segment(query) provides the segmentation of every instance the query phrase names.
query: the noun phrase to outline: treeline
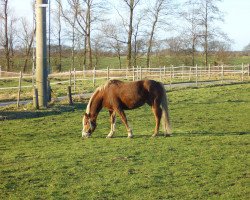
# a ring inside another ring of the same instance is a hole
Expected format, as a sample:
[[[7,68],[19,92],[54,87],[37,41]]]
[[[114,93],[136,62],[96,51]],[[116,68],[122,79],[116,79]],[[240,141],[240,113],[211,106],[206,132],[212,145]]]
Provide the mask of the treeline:
[[[130,67],[138,65],[139,61],[143,59],[144,66],[149,67],[157,55],[160,58],[164,56],[181,57],[185,57],[183,64],[195,65],[198,60],[202,59],[203,65],[207,66],[211,60],[212,57],[217,59],[212,62],[219,62],[223,63],[231,54],[231,45],[233,41],[219,28],[219,23],[223,21],[223,13],[219,8],[220,0],[187,0],[183,1],[165,0],[55,0],[48,4],[47,15],[51,17],[47,21],[48,27],[48,61],[50,65],[54,65],[60,71],[64,62],[65,57],[70,58],[70,64],[73,69],[77,62],[89,70],[98,65],[100,58],[104,56],[117,57],[119,67],[124,67],[124,57],[126,57],[126,66]],[[14,13],[15,8],[11,8],[8,0],[1,0],[0,11],[0,65],[5,67],[8,72],[17,66],[18,59],[23,58],[22,66],[19,66],[24,72],[31,69],[31,63],[34,56],[32,49],[35,44],[35,5],[33,1],[31,2],[30,9],[33,14],[33,21],[24,17],[17,18]],[[245,49],[245,54],[249,55],[249,44]]]

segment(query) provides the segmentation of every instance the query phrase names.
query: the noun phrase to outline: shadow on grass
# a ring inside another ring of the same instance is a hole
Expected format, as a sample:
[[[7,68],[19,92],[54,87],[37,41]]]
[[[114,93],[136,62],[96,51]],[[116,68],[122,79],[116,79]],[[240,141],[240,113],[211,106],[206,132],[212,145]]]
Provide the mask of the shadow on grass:
[[[59,115],[63,113],[70,112],[78,111],[82,110],[82,113],[86,108],[87,104],[85,103],[76,103],[72,106],[66,105],[54,105],[46,109],[40,110],[34,110],[30,111],[20,110],[12,111],[14,110],[8,110],[0,111],[0,121],[6,120],[21,119],[25,119],[43,117],[55,115]]]

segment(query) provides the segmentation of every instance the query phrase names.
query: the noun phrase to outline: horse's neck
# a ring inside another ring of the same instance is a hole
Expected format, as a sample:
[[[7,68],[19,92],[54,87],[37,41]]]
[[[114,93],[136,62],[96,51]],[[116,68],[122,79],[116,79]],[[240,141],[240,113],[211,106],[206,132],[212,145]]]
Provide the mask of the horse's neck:
[[[90,115],[92,119],[96,120],[97,116],[101,110],[102,108],[102,102],[103,98],[100,92],[97,92],[99,93],[95,95],[93,99],[92,97],[92,100],[90,108]]]

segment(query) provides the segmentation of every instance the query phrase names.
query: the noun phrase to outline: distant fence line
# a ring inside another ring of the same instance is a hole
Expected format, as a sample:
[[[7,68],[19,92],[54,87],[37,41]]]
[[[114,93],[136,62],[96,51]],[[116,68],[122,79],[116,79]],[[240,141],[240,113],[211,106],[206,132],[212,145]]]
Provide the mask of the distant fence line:
[[[79,81],[89,81],[93,83],[91,87],[95,87],[98,80],[123,79],[127,80],[156,79],[172,87],[172,84],[184,82],[194,83],[197,86],[204,81],[211,81],[215,80],[220,82],[222,84],[227,81],[233,82],[234,81],[242,81],[249,80],[250,65],[242,65],[240,66],[216,66],[200,67],[196,65],[195,67],[191,66],[178,66],[176,67],[172,66],[168,67],[148,68],[137,67],[118,69],[112,69],[108,67],[105,69],[96,70],[95,68],[92,70],[76,71],[75,69],[71,71],[58,73],[53,73],[48,75],[48,82],[49,86],[54,85],[53,91],[64,89],[60,85],[68,84],[68,88],[67,86],[70,101],[72,104],[71,87],[73,87],[73,92],[76,93],[76,81],[80,84],[81,89],[78,87],[81,91],[85,84],[87,88],[91,83],[85,83]],[[21,91],[25,88],[31,88],[31,91],[36,92],[37,97],[37,91],[35,81],[35,70],[31,74],[27,74],[12,72],[1,71],[0,67],[0,82],[9,82],[13,81],[12,85],[16,84],[18,86],[0,87],[0,90],[17,90],[17,106],[19,106]],[[24,80],[32,83],[29,85],[23,85]],[[33,101],[37,99],[33,97]],[[0,84],[4,86],[4,83]],[[5,92],[4,94],[9,95]]]
[[[105,69],[96,70],[95,68],[92,70],[76,71],[75,69],[71,71],[51,74],[48,75],[49,79],[63,78],[68,80],[58,81],[54,81],[49,84],[53,85],[67,83],[71,84],[69,85],[75,84],[76,81],[91,80],[95,87],[96,80],[107,79],[118,79],[139,80],[147,78],[148,79],[157,79],[161,81],[167,81],[170,83],[176,80],[189,81],[194,80],[198,83],[202,76],[208,79],[213,77],[218,79],[222,81],[228,77],[232,78],[237,78],[244,82],[244,77],[249,77],[250,65],[242,65],[240,66],[216,66],[200,67],[196,65],[195,67],[191,66],[176,66],[152,68],[133,67],[129,68],[117,69],[112,69],[108,67]],[[32,79],[32,85],[21,86],[24,88],[32,88],[35,84],[35,71],[31,74],[25,74],[21,73],[11,72],[2,71],[0,67],[0,81],[2,80],[27,79]],[[0,87],[0,90],[11,89],[16,89],[20,87]]]

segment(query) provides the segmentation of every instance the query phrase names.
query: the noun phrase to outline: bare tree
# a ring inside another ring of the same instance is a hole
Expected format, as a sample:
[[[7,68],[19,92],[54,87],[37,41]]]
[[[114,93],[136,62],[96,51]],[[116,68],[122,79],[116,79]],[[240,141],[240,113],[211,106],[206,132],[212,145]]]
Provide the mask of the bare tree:
[[[192,56],[192,64],[194,67],[195,63],[195,55],[199,39],[202,37],[201,28],[201,24],[199,4],[194,0],[188,0],[183,4],[182,8],[183,7],[182,11],[180,12],[181,16],[181,19],[184,20],[184,24],[182,36],[186,38],[184,39],[188,39],[187,44],[190,44],[191,47],[187,47],[190,48]]]
[[[55,35],[56,35],[57,40],[58,52],[59,56],[59,60],[57,64],[57,70],[60,72],[62,68],[62,37],[62,4],[61,0],[56,0],[56,8],[57,9],[53,10],[55,16],[54,17],[54,24],[56,31]]]
[[[150,21],[151,25],[149,33],[149,36],[146,60],[146,66],[149,67],[150,61],[150,55],[152,50],[153,40],[155,33],[158,24],[166,20],[161,19],[161,18],[171,14],[173,13],[173,9],[172,0],[155,0],[154,5],[151,6],[149,3],[149,7],[146,11],[148,17],[149,16]],[[164,22],[165,24],[167,23],[165,22]]]
[[[199,8],[201,16],[201,24],[203,27],[203,31],[204,45],[203,43],[205,58],[205,66],[209,65],[208,64],[209,42],[209,39],[218,32],[218,29],[214,25],[216,21],[223,21],[223,14],[219,9],[217,5],[217,3],[223,1],[221,0],[199,0],[200,7]]]
[[[1,4],[2,8],[1,11],[3,13],[2,16],[4,29],[3,32],[4,33],[3,40],[3,44],[5,56],[6,61],[5,59],[6,70],[9,71],[10,69],[10,56],[9,39],[9,21],[9,1],[7,0],[1,0]]]
[[[118,58],[119,62],[119,67],[121,70],[122,65],[121,60],[122,52],[124,48],[124,44],[126,44],[126,40],[127,39],[123,38],[122,27],[121,27],[117,24],[109,24],[105,23],[107,24],[103,24],[102,29],[102,33],[104,34],[107,41],[108,46],[112,47],[111,48],[111,51],[115,51],[116,54]]]
[[[31,52],[32,46],[34,39],[34,37],[36,29],[32,30],[31,26],[27,20],[28,19],[24,18],[25,17],[21,18],[21,24],[22,30],[19,38],[20,38],[22,45],[23,48],[24,46],[24,54],[25,52],[24,58],[25,58],[22,71],[24,72],[28,71],[27,70],[28,61],[31,56]]]
[[[139,4],[140,0],[122,0],[125,4],[129,11],[129,17],[128,28],[127,35],[128,33],[127,46],[127,66],[130,67],[132,66],[132,42],[133,26],[134,12],[137,5]],[[122,16],[122,20],[124,21],[124,19]],[[126,27],[125,23],[124,24]]]

